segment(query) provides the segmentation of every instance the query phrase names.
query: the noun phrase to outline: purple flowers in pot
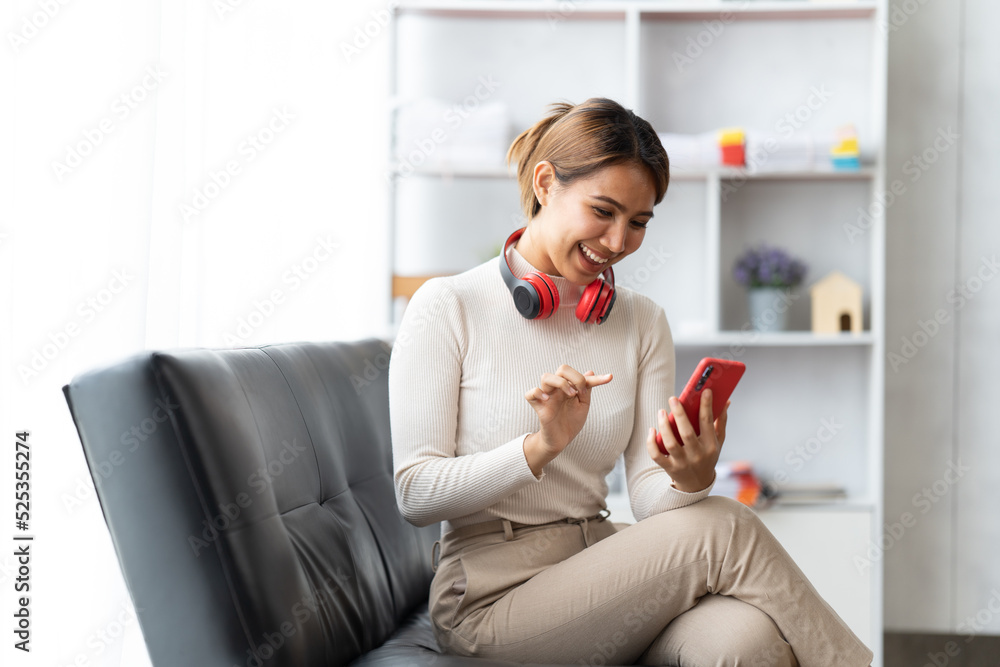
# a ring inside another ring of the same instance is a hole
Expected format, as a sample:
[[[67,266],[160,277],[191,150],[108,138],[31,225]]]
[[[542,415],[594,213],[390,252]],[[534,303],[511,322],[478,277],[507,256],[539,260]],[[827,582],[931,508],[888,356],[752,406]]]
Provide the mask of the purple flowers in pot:
[[[784,250],[780,248],[762,244],[755,248],[750,248],[738,257],[733,269],[733,277],[739,283],[749,288],[764,287],[790,288],[798,285],[806,274],[807,266],[802,262],[793,258]]]

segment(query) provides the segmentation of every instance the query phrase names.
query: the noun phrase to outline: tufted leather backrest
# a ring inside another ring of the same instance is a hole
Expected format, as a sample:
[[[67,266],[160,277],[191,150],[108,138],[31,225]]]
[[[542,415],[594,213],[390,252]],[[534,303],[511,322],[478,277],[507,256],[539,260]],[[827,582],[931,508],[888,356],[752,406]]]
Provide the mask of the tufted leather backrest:
[[[408,614],[426,600],[431,575],[430,550],[439,526],[418,529],[403,520],[396,507],[393,492],[387,385],[389,344],[376,338],[353,342],[288,343],[227,350],[194,349],[141,353],[113,366],[83,374],[64,387],[111,535],[154,665],[295,665],[300,667],[342,665],[382,643]]]

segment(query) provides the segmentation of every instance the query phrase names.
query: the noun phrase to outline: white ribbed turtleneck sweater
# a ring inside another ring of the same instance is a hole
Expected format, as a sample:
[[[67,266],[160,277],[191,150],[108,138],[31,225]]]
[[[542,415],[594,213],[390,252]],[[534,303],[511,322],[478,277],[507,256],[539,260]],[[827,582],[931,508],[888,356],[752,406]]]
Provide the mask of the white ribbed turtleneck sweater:
[[[606,507],[606,476],[624,451],[627,487],[636,520],[702,500],[713,487],[689,494],[672,488],[670,476],[650,458],[645,445],[648,429],[657,424],[657,410],[668,407],[668,399],[674,392],[676,354],[664,310],[648,297],[620,285],[612,311],[604,324],[584,324],[574,316],[583,288],[560,276],[549,276],[560,291],[559,311],[545,320],[527,320],[518,313],[500,273],[498,256],[462,273],[428,280],[417,290],[406,307],[392,349],[388,377],[395,488],[398,506],[408,521],[421,526],[443,520],[442,531],[499,517],[522,523],[541,523],[568,517],[590,517]],[[587,420],[577,437],[535,478],[523,454],[523,438],[541,428],[536,414],[523,395],[539,384],[542,373],[553,373],[564,363],[580,372],[613,373],[611,382],[593,388]],[[513,246],[508,252],[514,275],[524,275],[533,268]]]

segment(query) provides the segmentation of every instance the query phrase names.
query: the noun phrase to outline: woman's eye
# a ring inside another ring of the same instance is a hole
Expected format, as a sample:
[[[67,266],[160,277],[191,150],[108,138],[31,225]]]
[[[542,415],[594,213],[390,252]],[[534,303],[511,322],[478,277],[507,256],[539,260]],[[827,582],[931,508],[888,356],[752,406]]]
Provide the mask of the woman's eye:
[[[612,213],[606,210],[596,207],[592,207],[594,211],[598,213],[601,217],[613,217]],[[638,228],[645,229],[647,225],[647,222],[632,221],[632,224]]]

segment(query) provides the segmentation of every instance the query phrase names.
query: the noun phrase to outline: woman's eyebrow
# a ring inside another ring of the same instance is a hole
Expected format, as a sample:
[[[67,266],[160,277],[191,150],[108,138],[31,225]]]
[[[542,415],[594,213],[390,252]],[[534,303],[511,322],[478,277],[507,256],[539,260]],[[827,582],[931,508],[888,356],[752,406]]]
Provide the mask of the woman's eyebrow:
[[[596,195],[591,195],[593,198],[607,202],[614,206],[623,212],[625,211],[624,206],[619,203],[613,199],[609,197],[602,195],[598,195],[594,194]],[[639,216],[648,216],[651,218],[655,216],[651,211],[643,211],[636,214]]]

